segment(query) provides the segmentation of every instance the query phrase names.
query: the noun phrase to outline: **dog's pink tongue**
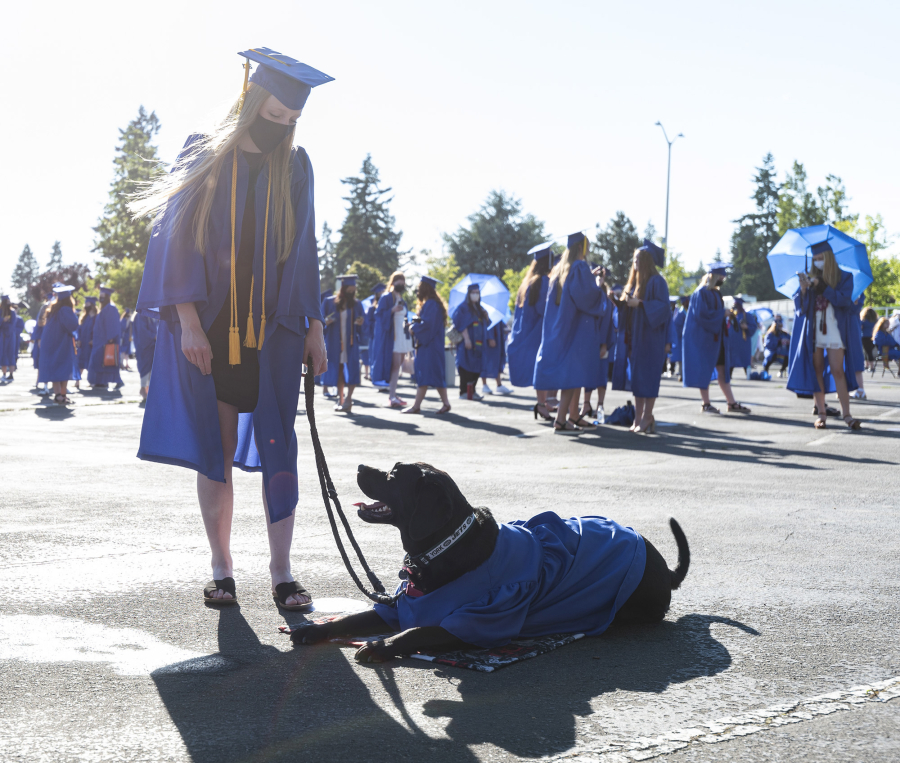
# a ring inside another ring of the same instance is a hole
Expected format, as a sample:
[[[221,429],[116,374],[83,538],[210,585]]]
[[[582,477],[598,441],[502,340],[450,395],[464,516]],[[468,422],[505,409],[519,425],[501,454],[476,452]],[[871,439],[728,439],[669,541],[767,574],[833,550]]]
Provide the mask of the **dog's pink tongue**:
[[[364,502],[359,502],[352,504],[360,509],[367,510],[373,510],[382,508],[386,505],[383,502],[377,501],[371,504],[367,504]]]

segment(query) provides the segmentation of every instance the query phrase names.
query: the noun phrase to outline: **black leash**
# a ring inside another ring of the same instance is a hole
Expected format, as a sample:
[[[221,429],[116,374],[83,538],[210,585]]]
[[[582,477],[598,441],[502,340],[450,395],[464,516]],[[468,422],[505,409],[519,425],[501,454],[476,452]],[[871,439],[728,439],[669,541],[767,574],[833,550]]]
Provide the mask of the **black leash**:
[[[397,597],[386,593],[383,584],[369,567],[358,544],[355,539],[348,521],[343,511],[335,488],[331,479],[322,449],[315,421],[314,406],[315,389],[313,371],[312,357],[307,358],[307,370],[304,383],[306,410],[309,421],[311,435],[316,461],[318,475],[324,503],[336,544],[346,567],[350,575],[362,593],[374,602],[390,605],[396,601]],[[365,587],[353,568],[343,545],[331,505],[332,500],[345,530],[348,539],[374,590],[370,592]]]

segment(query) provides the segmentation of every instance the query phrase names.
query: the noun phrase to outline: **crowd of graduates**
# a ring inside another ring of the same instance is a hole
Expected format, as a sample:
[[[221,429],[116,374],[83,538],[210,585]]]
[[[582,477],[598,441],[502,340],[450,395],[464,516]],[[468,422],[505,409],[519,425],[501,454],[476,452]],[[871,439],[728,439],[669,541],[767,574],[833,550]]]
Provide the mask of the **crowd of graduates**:
[[[156,340],[158,317],[152,313],[133,315],[128,311],[121,315],[112,300],[113,289],[100,286],[99,297],[85,296],[78,308],[74,286],[55,283],[44,299],[30,333],[30,353],[37,376],[36,386],[41,396],[52,396],[53,402],[61,406],[71,405],[69,382],[74,382],[76,389],[81,390],[81,383],[86,380],[91,389],[106,390],[111,384],[116,389],[123,387],[120,369],[129,370],[128,360],[132,355],[136,358],[141,380],[141,397],[146,400]],[[0,356],[2,362],[3,380],[7,383],[14,381],[25,324],[7,295],[0,298]]]

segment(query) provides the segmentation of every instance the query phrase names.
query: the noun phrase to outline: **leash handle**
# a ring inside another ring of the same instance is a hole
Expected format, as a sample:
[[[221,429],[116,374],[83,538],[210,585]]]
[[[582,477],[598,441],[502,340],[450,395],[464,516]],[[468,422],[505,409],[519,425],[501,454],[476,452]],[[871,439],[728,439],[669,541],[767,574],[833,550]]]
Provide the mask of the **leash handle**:
[[[398,597],[386,593],[383,584],[370,568],[354,536],[349,523],[344,513],[330,475],[321,445],[316,424],[314,408],[315,388],[312,356],[307,357],[307,368],[304,382],[305,402],[321,491],[326,511],[335,541],[346,568],[351,577],[359,589],[366,597],[375,602],[390,605],[394,603]],[[368,591],[353,568],[340,536],[331,503],[332,501],[353,549],[374,590]]]

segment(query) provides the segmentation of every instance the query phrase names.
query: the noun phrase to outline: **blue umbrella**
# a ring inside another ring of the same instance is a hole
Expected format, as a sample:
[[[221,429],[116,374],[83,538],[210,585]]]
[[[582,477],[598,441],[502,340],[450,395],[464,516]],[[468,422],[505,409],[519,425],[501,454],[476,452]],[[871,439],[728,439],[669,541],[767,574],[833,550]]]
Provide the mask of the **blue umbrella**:
[[[789,229],[767,256],[776,289],[791,299],[799,287],[798,271],[807,271],[811,257],[810,249],[812,245],[827,241],[831,247],[837,263],[841,269],[853,275],[853,300],[857,299],[873,281],[872,273],[865,245],[833,227],[826,224],[797,229]]]
[[[759,307],[746,310],[746,312],[755,314],[760,322],[768,321],[774,318],[774,313],[769,307]]]
[[[494,275],[476,274],[468,274],[450,290],[448,311],[451,316],[455,310],[466,298],[469,285],[473,283],[478,284],[481,297],[481,303],[488,314],[491,321],[489,328],[509,318],[509,306],[510,292],[500,279]]]

